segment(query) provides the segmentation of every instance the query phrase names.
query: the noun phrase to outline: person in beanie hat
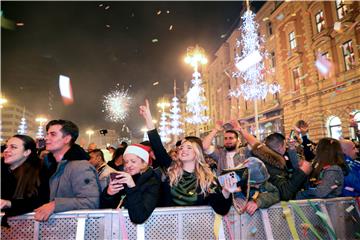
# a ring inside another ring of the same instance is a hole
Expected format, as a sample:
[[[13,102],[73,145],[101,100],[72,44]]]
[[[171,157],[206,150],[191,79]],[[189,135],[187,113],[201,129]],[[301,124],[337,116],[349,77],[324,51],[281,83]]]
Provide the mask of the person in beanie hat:
[[[109,185],[103,191],[100,198],[100,208],[119,208],[123,206],[128,210],[129,216],[132,222],[138,224],[144,223],[150,216],[157,204],[160,190],[160,179],[153,169],[149,165],[149,154],[150,148],[147,146],[139,144],[131,144],[126,149],[124,153],[124,172],[118,172],[112,175]]]
[[[243,174],[242,178],[242,182],[240,192],[233,194],[235,195],[234,204],[235,208],[241,213],[246,212],[252,216],[258,208],[267,208],[280,201],[280,197],[278,189],[267,180],[271,177],[270,176],[264,163],[256,157],[251,157],[246,159],[243,165],[246,169]]]

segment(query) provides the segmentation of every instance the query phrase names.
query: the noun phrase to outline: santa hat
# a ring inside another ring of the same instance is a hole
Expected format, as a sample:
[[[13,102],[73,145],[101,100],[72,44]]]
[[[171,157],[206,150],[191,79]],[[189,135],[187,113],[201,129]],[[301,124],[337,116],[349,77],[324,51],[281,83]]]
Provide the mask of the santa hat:
[[[147,146],[140,144],[130,144],[126,149],[123,155],[125,156],[127,154],[133,154],[137,156],[143,160],[148,164],[149,164],[149,153],[151,148]]]

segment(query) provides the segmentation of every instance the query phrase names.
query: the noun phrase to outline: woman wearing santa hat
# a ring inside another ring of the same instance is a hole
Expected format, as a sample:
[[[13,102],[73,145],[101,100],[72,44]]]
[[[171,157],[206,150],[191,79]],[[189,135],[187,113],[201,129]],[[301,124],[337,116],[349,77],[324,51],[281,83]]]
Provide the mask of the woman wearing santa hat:
[[[140,114],[144,117],[148,130],[148,134],[151,145],[159,165],[167,169],[168,181],[162,185],[162,194],[160,202],[163,206],[185,206],[210,205],[216,213],[223,215],[227,214],[233,201],[230,197],[231,183],[226,181],[223,188],[218,184],[214,175],[205,160],[202,147],[202,142],[200,138],[189,136],[182,141],[178,151],[177,158],[173,161],[167,153],[161,142],[160,137],[153,123],[148,101],[146,99],[146,104],[140,107]]]
[[[102,193],[100,199],[100,204],[101,208],[121,208],[123,205],[128,211],[131,221],[137,224],[140,224],[146,221],[156,207],[158,201],[160,186],[160,179],[153,169],[149,165],[149,155],[150,147],[139,144],[132,144],[127,147],[123,155],[124,161],[124,172],[118,172],[111,175],[111,179],[109,184]]]

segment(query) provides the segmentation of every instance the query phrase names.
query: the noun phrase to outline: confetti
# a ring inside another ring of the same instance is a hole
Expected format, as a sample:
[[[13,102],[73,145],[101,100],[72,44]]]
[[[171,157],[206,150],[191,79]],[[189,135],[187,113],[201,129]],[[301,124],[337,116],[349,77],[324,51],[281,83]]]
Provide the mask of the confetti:
[[[173,25],[170,25],[169,30],[171,31],[173,29]]]
[[[17,21],[16,26],[24,26],[24,23],[22,22],[18,22]]]
[[[160,15],[161,14],[161,10],[160,9],[157,13],[157,15]]]
[[[317,59],[315,63],[315,65],[319,72],[321,76],[326,77],[330,76],[332,72],[333,68],[333,63],[327,59],[327,57],[320,54],[318,54]]]
[[[112,27],[108,24],[104,25],[108,28]]]
[[[346,186],[344,189],[348,191],[349,191],[353,192],[354,190],[354,188]]]
[[[222,34],[221,37],[221,38],[225,38],[226,36],[226,34]]]
[[[171,12],[168,10],[165,12],[168,14]]]
[[[103,5],[104,4],[99,4],[98,7],[102,7]]]
[[[155,86],[159,84],[158,80],[157,82],[155,82],[154,81],[153,86]]]
[[[285,14],[281,13],[277,16],[276,15],[276,19],[280,21],[284,19],[284,15]]]
[[[350,206],[347,208],[346,207],[346,212],[350,213],[354,208],[354,206],[352,205]]]
[[[73,97],[72,88],[71,84],[70,79],[69,77],[63,75],[59,75],[59,83],[60,93],[62,97],[63,102],[65,105],[69,105],[73,103]]]
[[[108,10],[110,7],[108,4],[105,8],[105,10]]]
[[[334,30],[338,32],[342,31],[341,30],[341,22],[335,22],[334,25]]]
[[[152,39],[153,44],[154,43],[158,42],[158,39],[154,38],[156,39]]]
[[[338,185],[333,185],[332,184],[331,189],[335,189],[338,188]]]

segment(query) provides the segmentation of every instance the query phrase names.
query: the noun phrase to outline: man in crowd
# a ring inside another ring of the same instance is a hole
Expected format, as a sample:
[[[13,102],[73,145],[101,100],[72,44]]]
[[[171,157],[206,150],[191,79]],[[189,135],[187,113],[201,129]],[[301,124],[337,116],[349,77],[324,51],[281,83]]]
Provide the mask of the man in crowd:
[[[92,151],[97,148],[97,145],[94,143],[90,143],[87,148],[87,151],[88,153]]]
[[[301,139],[301,145],[303,149],[304,156],[307,161],[311,161],[315,156],[314,153],[314,149],[316,145],[315,143],[311,141],[308,137],[308,127],[309,129],[308,123],[303,120],[299,120],[296,124],[297,129],[299,132]]]
[[[112,172],[116,172],[116,170],[109,166],[108,165],[105,160],[103,152],[99,149],[95,149],[89,153],[90,157],[89,163],[95,167],[97,171],[99,180],[101,186],[101,190],[102,190],[109,184],[110,180],[110,173]]]
[[[223,170],[228,168],[232,168],[236,166],[248,157],[249,157],[246,147],[240,147],[241,141],[240,143],[238,132],[234,130],[230,129],[225,131],[224,136],[224,146],[222,147],[215,148],[215,146],[212,146],[211,143],[214,137],[220,132],[224,130],[223,126],[221,121],[217,121],[215,127],[203,140],[203,147],[206,154],[210,157],[217,161],[217,175],[221,174]],[[231,122],[229,126],[234,127],[234,121]]]
[[[95,209],[99,207],[100,186],[98,180],[95,168],[87,161],[89,158],[88,154],[78,145],[75,142],[79,134],[79,129],[73,122],[65,120],[51,120],[46,127],[47,132],[46,141],[46,149],[50,152],[49,156],[56,164],[56,168],[49,181],[50,189],[50,202],[41,206],[35,210],[35,220],[40,221],[47,221],[52,213],[81,209]]]
[[[360,162],[355,160],[356,159],[359,152],[355,145],[352,141],[348,140],[341,140],[340,143],[345,156],[345,161],[347,165],[348,169],[348,174],[345,176],[344,181],[344,186],[342,194],[345,196],[360,196]]]
[[[286,143],[285,138],[282,134],[278,133],[274,133],[268,136],[265,141],[265,144],[260,143],[255,137],[250,134],[243,128],[238,128],[239,131],[248,143],[252,148],[252,154],[262,160],[265,164],[270,175],[269,182],[276,186],[279,191],[281,200],[287,201],[295,198],[296,194],[301,188],[303,184],[312,170],[311,163],[306,161],[301,161],[298,165],[298,167],[293,168],[293,172],[289,172],[287,168],[287,164],[284,155],[286,151]]]

